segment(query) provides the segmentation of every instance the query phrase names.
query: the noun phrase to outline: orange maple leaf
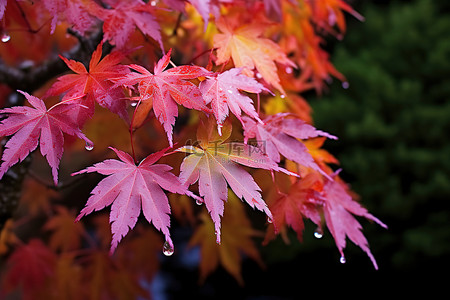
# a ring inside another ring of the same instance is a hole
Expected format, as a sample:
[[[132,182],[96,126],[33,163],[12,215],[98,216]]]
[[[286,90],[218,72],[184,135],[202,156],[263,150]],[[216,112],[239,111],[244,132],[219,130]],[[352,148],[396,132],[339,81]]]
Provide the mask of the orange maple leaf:
[[[276,62],[296,68],[296,66],[285,54],[278,44],[271,40],[262,36],[265,30],[270,24],[270,23],[261,18],[254,18],[248,23],[241,24],[242,16],[235,13],[219,19],[216,23],[217,27],[222,33],[219,33],[214,36],[214,47],[217,48],[217,57],[216,64],[220,65],[228,62],[232,57],[235,67],[239,68],[243,67],[243,73],[248,76],[253,76],[252,70],[256,68],[256,70],[265,81],[273,86],[284,94],[284,90],[280,84],[280,80],[278,76]]]

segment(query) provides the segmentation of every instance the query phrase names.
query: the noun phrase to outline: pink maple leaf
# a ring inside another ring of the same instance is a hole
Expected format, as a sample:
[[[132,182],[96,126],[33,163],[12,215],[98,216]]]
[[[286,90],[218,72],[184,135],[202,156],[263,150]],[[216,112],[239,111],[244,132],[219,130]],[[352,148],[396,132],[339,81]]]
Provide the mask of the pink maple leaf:
[[[56,186],[58,179],[58,168],[63,152],[63,133],[74,135],[84,140],[89,144],[93,144],[81,131],[78,126],[71,117],[71,112],[74,108],[75,104],[59,103],[47,110],[43,101],[38,98],[21,91],[18,91],[26,97],[28,101],[33,107],[19,106],[0,110],[0,114],[7,114],[7,117],[0,124],[0,136],[6,136],[13,135],[6,144],[2,158],[3,161],[0,167],[0,179],[10,167],[18,162],[22,161],[27,157],[29,153],[36,149],[39,142],[41,153],[47,160],[52,170],[53,179]]]
[[[163,71],[169,65],[171,50],[166,55],[162,57],[155,66],[153,74],[144,67],[137,65],[129,65],[129,67],[137,72],[130,73],[116,80],[116,85],[132,86],[139,83],[138,89],[140,94],[140,101],[144,101],[153,100],[153,110],[155,115],[163,126],[166,132],[170,146],[172,146],[173,125],[175,124],[175,119],[178,115],[178,110],[177,103],[187,108],[210,112],[210,110],[206,105],[199,88],[194,83],[185,80],[208,75],[211,73],[204,68],[197,66],[180,66]]]
[[[177,177],[169,172],[172,168],[164,164],[153,164],[163,156],[167,149],[162,150],[148,156],[137,165],[128,153],[109,147],[116,153],[120,160],[108,159],[78,172],[73,173],[72,175],[95,172],[109,176],[101,180],[92,191],[89,199],[77,218],[78,221],[84,216],[101,209],[112,204],[110,218],[112,234],[111,253],[115,250],[120,241],[135,225],[142,209],[145,218],[164,234],[167,242],[173,247],[169,232],[170,220],[170,208],[167,196],[162,189],[175,193],[192,195],[181,185]]]
[[[362,216],[377,223],[384,228],[387,228],[387,226],[371,214],[351,197],[348,193],[343,183],[337,180],[327,180],[323,188],[322,199],[324,199],[324,212],[326,224],[333,237],[341,255],[341,262],[345,262],[343,250],[346,245],[346,237],[347,237],[364,251],[365,251],[371,260],[375,268],[378,269],[376,261],[369,248],[367,240],[361,231],[362,228],[360,224],[353,215]]]
[[[245,141],[247,142],[249,138],[255,138],[259,141],[263,141],[263,147],[267,155],[273,160],[278,163],[281,159],[280,154],[289,159],[303,166],[311,168],[318,171],[327,176],[316,163],[306,147],[300,140],[321,136],[324,136],[333,139],[337,139],[336,137],[325,132],[316,129],[312,126],[301,120],[296,118],[288,118],[291,116],[286,113],[280,113],[270,116],[264,119],[262,124],[255,121],[247,117],[243,116]]]
[[[234,68],[214,76],[208,76],[206,80],[201,83],[199,87],[207,104],[210,103],[215,117],[217,121],[219,134],[221,134],[221,128],[225,119],[228,115],[230,110],[243,124],[241,117],[242,110],[246,114],[262,123],[253,105],[252,99],[240,93],[239,90],[254,93],[259,93],[266,90],[263,85],[259,83],[253,78],[243,75],[240,68]]]

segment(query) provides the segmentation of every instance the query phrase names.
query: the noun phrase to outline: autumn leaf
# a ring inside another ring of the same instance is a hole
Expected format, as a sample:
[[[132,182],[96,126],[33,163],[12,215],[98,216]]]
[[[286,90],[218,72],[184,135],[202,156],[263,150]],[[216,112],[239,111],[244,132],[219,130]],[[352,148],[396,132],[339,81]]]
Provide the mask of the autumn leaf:
[[[263,149],[272,160],[279,163],[281,159],[280,154],[304,167],[311,168],[322,173],[326,176],[328,175],[315,163],[313,158],[304,144],[300,140],[308,139],[313,137],[322,136],[333,139],[337,137],[316,129],[312,126],[297,118],[291,118],[289,114],[284,113],[280,113],[275,115],[269,116],[264,119],[262,124],[256,122],[248,117],[244,117],[244,135],[246,141],[251,138],[255,138],[259,141],[264,141]]]
[[[217,269],[220,263],[237,281],[240,285],[244,284],[241,272],[242,254],[243,254],[257,262],[260,266],[264,266],[261,258],[252,238],[261,234],[253,229],[242,204],[232,192],[228,189],[228,200],[226,204],[227,211],[222,220],[222,226],[223,238],[219,246],[212,237],[214,233],[215,227],[205,210],[200,216],[202,223],[198,225],[194,233],[189,242],[189,246],[194,246],[199,245],[201,253],[200,270],[200,281],[204,282],[207,276]]]
[[[285,93],[280,83],[275,62],[296,68],[295,64],[289,60],[278,44],[267,38],[261,37],[268,26],[268,23],[261,20],[261,18],[254,18],[249,24],[243,24],[238,21],[240,17],[239,13],[219,18],[216,23],[217,27],[221,32],[214,36],[214,47],[217,48],[217,59],[216,64],[220,65],[228,62],[232,58],[236,68],[244,68],[244,75],[253,76],[252,70],[256,69],[264,80],[283,93]]]
[[[219,134],[221,134],[221,128],[225,119],[228,115],[230,110],[243,124],[241,117],[242,110],[249,116],[261,122],[257,113],[254,108],[252,99],[242,94],[239,90],[255,93],[259,93],[266,89],[254,79],[241,74],[242,69],[234,68],[219,74],[215,74],[212,76],[208,76],[206,80],[202,82],[199,87],[207,104],[211,103],[213,113],[217,121]]]
[[[128,115],[122,89],[118,87],[113,87],[113,83],[110,80],[116,77],[120,77],[130,72],[126,66],[118,64],[123,60],[125,54],[118,51],[112,52],[101,59],[102,53],[102,43],[100,43],[92,55],[89,65],[89,72],[82,63],[59,56],[75,74],[70,74],[59,77],[57,82],[47,91],[46,97],[66,93],[63,99],[86,95],[80,102],[83,106],[79,106],[78,110],[74,112],[81,127],[89,117],[90,118],[94,112],[94,104],[96,100],[102,106],[117,114],[123,119],[128,121]],[[87,105],[88,109],[82,107]]]
[[[42,228],[46,231],[50,231],[53,233],[50,237],[49,244],[50,248],[56,251],[60,250],[63,252],[79,249],[81,245],[81,239],[85,233],[86,234],[83,224],[75,221],[75,217],[73,212],[71,212],[66,208],[62,206],[56,206],[56,215],[51,217],[45,224]]]
[[[178,111],[177,104],[183,105],[184,107],[208,112],[211,110],[205,106],[205,102],[197,86],[188,80],[208,75],[211,73],[202,67],[194,66],[180,66],[163,71],[168,65],[170,60],[171,50],[163,56],[155,66],[153,74],[143,67],[138,65],[130,65],[129,67],[136,72],[130,73],[121,78],[116,80],[116,85],[132,86],[139,83],[138,89],[140,94],[139,101],[153,101],[153,110],[155,115],[163,126],[166,132],[170,146],[173,146],[173,126],[175,123],[175,119],[178,115]]]
[[[38,98],[21,91],[18,91],[25,96],[28,101],[33,107],[19,106],[0,110],[0,113],[8,115],[0,124],[0,136],[6,136],[13,135],[6,144],[3,153],[2,159],[3,161],[0,167],[0,179],[10,167],[18,162],[23,161],[30,153],[36,149],[39,142],[41,154],[45,157],[52,170],[54,184],[57,185],[58,179],[58,168],[63,152],[63,133],[74,135],[81,139],[85,140],[87,144],[93,144],[81,131],[76,123],[73,122],[71,117],[73,104],[64,103],[60,103],[47,110],[43,101]]]
[[[385,224],[371,214],[363,207],[358,202],[354,201],[347,191],[347,187],[339,180],[335,179],[334,181],[329,180],[325,183],[322,196],[326,201],[324,205],[324,212],[326,224],[333,237],[341,255],[341,262],[345,262],[345,257],[343,251],[346,245],[346,236],[354,243],[367,253],[373,264],[375,269],[379,269],[376,261],[369,248],[368,243],[361,231],[362,228],[360,224],[353,215],[365,217],[367,219],[375,222],[384,228],[388,228]]]
[[[51,33],[54,34],[58,21],[65,20],[70,24],[73,24],[74,29],[84,35],[87,30],[95,24],[96,20],[93,16],[88,13],[87,6],[85,5],[86,1],[82,0],[46,0],[42,1],[44,6],[49,12],[53,16],[51,24]]]
[[[89,295],[89,299],[141,299],[139,298],[148,299],[149,297],[148,292],[141,287],[137,279],[138,277],[128,271],[126,267],[118,265],[116,260],[105,252],[101,251],[95,251],[87,258],[87,262],[83,276],[83,285]]]
[[[162,150],[148,156],[137,165],[129,154],[113,148],[109,148],[116,153],[120,160],[108,159],[71,175],[96,172],[106,176],[92,191],[89,199],[77,218],[78,221],[82,217],[112,204],[110,217],[111,229],[113,234],[110,253],[113,253],[120,241],[135,225],[142,209],[145,218],[164,234],[167,242],[173,247],[169,232],[170,220],[169,216],[170,210],[168,199],[162,189],[175,193],[183,194],[187,193],[186,188],[181,185],[177,177],[169,172],[172,168],[164,164],[153,164],[163,156],[167,149]]]
[[[9,292],[22,285],[23,294],[21,299],[35,299],[35,293],[40,289],[41,289],[46,280],[54,273],[56,258],[55,254],[38,239],[32,239],[26,244],[19,247],[12,253],[7,262],[8,268],[3,278],[3,285],[2,292]]]
[[[103,21],[103,31],[104,33],[103,42],[109,41],[113,45],[120,49],[124,47],[132,34],[135,30],[137,28],[144,34],[149,36],[155,40],[159,45],[161,49],[164,49],[162,42],[159,23],[156,20],[153,14],[154,8],[150,4],[140,0],[127,1],[109,0],[104,0],[109,8],[107,9],[103,8],[92,1],[91,2],[88,7],[90,13]]]
[[[287,227],[291,227],[296,232],[298,240],[302,240],[304,225],[304,218],[310,219],[314,223],[321,228],[320,203],[318,200],[323,189],[323,177],[317,172],[312,172],[292,184],[287,194],[282,194],[267,203],[273,214],[273,223],[269,225],[263,244],[267,244],[271,240],[275,238],[276,234],[281,234],[285,243],[289,243],[287,232]]]
[[[197,137],[200,142],[199,147],[195,146],[185,146],[177,149],[177,151],[184,152],[192,154],[183,159],[180,169],[180,181],[187,187],[198,181],[200,196],[204,197],[204,201],[214,223],[217,243],[220,243],[220,218],[224,212],[224,204],[227,200],[227,183],[239,199],[245,200],[251,207],[265,212],[268,218],[272,218],[272,214],[263,200],[260,193],[260,189],[250,174],[246,171],[238,166],[238,163],[249,167],[280,171],[287,171],[277,166],[275,162],[261,152],[258,148],[242,143],[223,143],[223,139],[227,139],[231,133],[231,128],[223,128],[227,135],[223,134],[222,139],[217,139],[218,134],[215,130],[215,121],[210,117],[205,125],[200,126],[197,133]]]

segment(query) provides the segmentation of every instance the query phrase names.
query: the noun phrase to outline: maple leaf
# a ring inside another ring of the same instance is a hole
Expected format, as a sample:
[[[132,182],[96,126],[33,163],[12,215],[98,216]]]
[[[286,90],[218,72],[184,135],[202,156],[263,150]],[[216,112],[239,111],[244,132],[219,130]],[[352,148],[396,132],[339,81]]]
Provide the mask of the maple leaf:
[[[78,222],[74,222],[76,217],[66,208],[62,206],[57,206],[56,209],[57,214],[48,220],[42,228],[47,231],[52,231],[52,235],[50,236],[49,245],[53,250],[60,250],[63,252],[79,249],[81,245],[81,237],[85,234],[85,230],[83,224]]]
[[[225,119],[229,115],[229,110],[243,123],[241,116],[242,111],[251,117],[261,122],[257,113],[254,108],[252,99],[240,93],[239,90],[255,93],[259,93],[266,89],[254,79],[241,74],[241,69],[234,68],[219,74],[215,74],[215,76],[208,76],[206,80],[202,82],[199,87],[207,104],[211,103],[213,113],[217,121],[219,134],[222,134],[220,129]]]
[[[299,240],[302,240],[304,225],[303,219],[308,218],[320,228],[321,224],[320,210],[320,206],[318,200],[323,189],[323,177],[317,172],[311,172],[301,179],[296,181],[290,188],[288,193],[277,197],[267,203],[273,214],[273,224],[269,225],[263,244],[267,244],[271,240],[275,238],[275,234],[281,234],[285,242],[289,243],[286,227],[289,226],[295,231]]]
[[[48,278],[53,274],[55,266],[56,258],[55,254],[38,239],[32,239],[27,243],[17,248],[8,259],[7,263],[9,268],[4,276],[3,286],[2,291],[7,293],[22,285],[23,299],[36,299],[35,294],[42,286],[46,280]]]
[[[109,80],[113,78],[122,76],[129,73],[129,69],[123,65],[119,65],[120,61],[125,57],[125,53],[117,51],[110,53],[101,60],[102,52],[102,43],[100,43],[92,55],[89,65],[89,72],[81,62],[74,61],[61,56],[60,57],[75,74],[70,74],[59,77],[57,82],[46,92],[46,97],[66,93],[63,99],[85,95],[84,101],[80,101],[84,106],[88,106],[88,110],[80,108],[74,112],[77,121],[82,125],[94,113],[94,101],[96,101],[102,106],[117,114],[123,119],[127,121],[128,117],[126,109],[126,103],[123,99],[123,93],[121,88],[113,87],[113,83]]]
[[[143,67],[138,65],[129,65],[129,67],[137,72],[130,73],[119,79],[115,80],[117,85],[132,86],[139,83],[138,89],[140,94],[140,101],[153,101],[153,110],[155,115],[163,126],[166,132],[170,146],[172,146],[173,125],[175,124],[175,119],[178,115],[177,103],[185,107],[191,109],[202,110],[210,113],[210,109],[206,107],[205,102],[198,87],[194,84],[186,80],[208,75],[211,73],[204,68],[197,66],[180,66],[163,71],[168,65],[170,60],[171,50],[162,57],[154,67],[154,74]]]
[[[261,20],[261,18],[254,18],[249,24],[243,24],[239,22],[240,14],[235,14],[221,18],[216,22],[217,28],[223,33],[219,33],[214,36],[214,47],[217,48],[217,57],[216,64],[220,64],[227,63],[232,57],[235,67],[244,68],[244,75],[252,76],[252,69],[256,69],[265,81],[273,86],[284,94],[285,93],[280,83],[275,62],[296,68],[295,64],[290,60],[287,57],[280,47],[276,43],[269,39],[261,37],[268,23]]]
[[[249,138],[255,138],[259,141],[264,141],[264,150],[270,158],[276,162],[280,162],[280,153],[288,159],[293,161],[301,165],[318,171],[327,176],[325,172],[315,163],[313,158],[304,144],[300,140],[311,138],[319,136],[324,136],[332,139],[336,139],[336,137],[325,132],[316,129],[302,120],[295,118],[289,118],[290,114],[286,113],[279,113],[275,115],[269,116],[263,120],[263,124],[257,122],[247,117],[243,116],[244,126],[244,133],[246,143]]]
[[[169,232],[170,220],[170,208],[167,196],[162,189],[181,194],[187,193],[187,189],[181,185],[177,177],[169,172],[172,168],[164,164],[153,164],[163,156],[167,148],[148,156],[137,165],[128,153],[110,147],[121,160],[108,159],[78,172],[73,173],[72,175],[95,172],[108,176],[101,181],[92,191],[89,199],[77,218],[77,222],[82,217],[112,204],[110,217],[112,236],[111,248],[110,253],[114,251],[120,241],[135,225],[142,209],[145,218],[164,234],[167,242],[173,247]]]
[[[346,186],[340,180],[334,179],[336,180],[329,180],[325,183],[321,197],[325,200],[324,208],[324,212],[326,224],[333,237],[341,255],[341,261],[345,262],[345,259],[343,251],[346,245],[346,236],[354,243],[367,253],[373,264],[375,269],[378,269],[376,261],[369,248],[367,240],[364,236],[361,231],[362,228],[359,222],[355,219],[353,215],[362,216],[377,223],[384,228],[387,228],[387,226],[371,214],[363,207],[352,199],[352,197],[348,194]]]
[[[95,24],[96,20],[94,17],[89,14],[87,8],[85,0],[47,0],[42,2],[44,6],[48,11],[53,16],[51,24],[51,34],[55,33],[55,30],[58,20],[67,20],[70,25],[79,32],[84,35],[87,30]]]
[[[161,49],[164,49],[162,42],[160,31],[160,27],[153,14],[154,9],[150,3],[146,3],[140,0],[105,0],[110,9],[105,9],[93,2],[88,6],[89,11],[91,14],[104,21],[103,26],[104,35],[103,40],[104,42],[108,41],[113,45],[119,48],[123,48],[130,37],[137,27],[143,34],[148,35],[156,41],[157,41]]]
[[[200,147],[192,146],[185,146],[175,150],[192,154],[183,159],[180,169],[180,181],[187,187],[198,181],[200,196],[204,197],[204,201],[214,223],[217,242],[220,243],[220,217],[223,216],[224,208],[224,203],[227,199],[227,183],[233,191],[239,198],[244,200],[252,207],[265,212],[268,217],[272,219],[272,214],[263,200],[260,193],[261,190],[252,177],[248,172],[238,166],[236,163],[255,168],[288,172],[281,168],[267,156],[261,153],[258,148],[242,143],[222,143],[228,138],[231,133],[231,123],[225,129],[226,134],[221,137],[214,133],[214,121],[209,118],[206,126],[200,126],[196,136],[200,141]]]
[[[57,186],[58,178],[58,168],[63,152],[63,133],[74,135],[92,145],[92,143],[81,131],[76,123],[72,121],[71,115],[74,105],[66,103],[59,103],[47,110],[44,101],[25,92],[19,91],[25,96],[28,101],[33,107],[19,106],[0,110],[0,114],[7,114],[6,119],[2,120],[0,124],[0,136],[6,136],[13,135],[6,143],[2,158],[3,162],[0,166],[0,177],[1,179],[9,168],[16,163],[24,160],[28,154],[36,149],[39,142],[41,153],[47,160],[51,168],[54,182]]]
[[[263,265],[261,258],[252,238],[261,234],[252,228],[251,223],[246,214],[242,204],[232,192],[228,190],[227,212],[224,216],[222,222],[223,239],[220,246],[211,237],[214,233],[214,225],[207,213],[203,211],[200,216],[202,223],[196,227],[195,231],[189,242],[189,246],[194,246],[199,245],[201,250],[200,273],[200,281],[203,282],[209,274],[213,272],[218,267],[219,263],[237,280],[239,284],[243,285],[243,279],[241,273],[242,253],[254,260],[261,266]]]

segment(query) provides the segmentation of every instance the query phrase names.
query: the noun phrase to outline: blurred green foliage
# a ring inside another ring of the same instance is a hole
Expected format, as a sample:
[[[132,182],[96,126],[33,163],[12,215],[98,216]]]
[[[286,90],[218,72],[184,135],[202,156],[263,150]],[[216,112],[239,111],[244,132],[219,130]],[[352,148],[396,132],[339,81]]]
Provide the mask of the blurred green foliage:
[[[335,45],[332,61],[347,78],[350,85],[348,89],[341,88],[341,82],[334,82],[326,95],[316,99],[311,99],[316,127],[338,136],[341,140],[326,143],[326,148],[340,160],[344,178],[361,197],[362,204],[389,226],[387,232],[363,222],[366,236],[381,266],[390,270],[412,270],[437,266],[444,260],[449,262],[450,244],[450,49],[450,18],[448,1],[417,0],[410,2],[392,2],[387,5],[376,5],[370,2],[363,3],[359,10],[367,18],[365,23],[352,22],[343,41]]]

